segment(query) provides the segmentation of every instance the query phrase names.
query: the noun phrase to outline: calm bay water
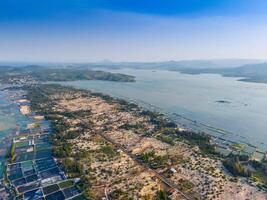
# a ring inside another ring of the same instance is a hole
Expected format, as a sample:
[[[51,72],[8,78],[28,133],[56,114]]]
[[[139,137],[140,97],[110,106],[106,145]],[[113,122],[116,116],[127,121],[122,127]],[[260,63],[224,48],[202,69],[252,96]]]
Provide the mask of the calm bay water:
[[[11,102],[9,102],[7,98],[8,98],[5,93],[6,92],[1,91],[0,94],[0,138],[4,136],[8,130],[16,127],[16,122],[15,120],[16,116],[15,117],[16,112],[12,113],[12,107]]]
[[[178,72],[162,71],[140,70],[123,69],[121,70],[112,70],[112,72],[123,73],[136,76],[136,82],[131,83],[127,83],[100,81],[83,81],[65,82],[61,84],[70,85],[79,88],[88,89],[109,94],[113,96],[134,99],[141,102],[146,102],[154,105],[169,113],[177,113],[185,117],[234,133],[229,138],[235,138],[234,135],[238,135],[244,142],[248,142],[267,150],[267,84],[240,82],[235,78],[223,77],[219,75],[204,74],[200,75],[192,75],[182,74]]]
[[[3,149],[6,150],[6,144],[7,146],[11,137],[20,129],[26,128],[27,123],[29,123],[29,119],[21,114],[19,110],[19,107],[16,102],[16,98],[20,96],[21,95],[21,91],[9,91],[5,90],[7,91],[0,91],[0,161],[2,160],[4,155],[2,155],[3,151]],[[0,85],[0,89],[4,87]]]

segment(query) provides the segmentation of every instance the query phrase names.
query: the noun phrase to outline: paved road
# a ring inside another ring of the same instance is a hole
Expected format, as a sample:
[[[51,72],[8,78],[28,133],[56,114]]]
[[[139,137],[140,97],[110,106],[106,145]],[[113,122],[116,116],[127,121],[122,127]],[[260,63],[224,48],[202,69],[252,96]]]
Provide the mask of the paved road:
[[[178,188],[178,186],[177,186],[173,183],[160,174],[155,170],[152,169],[147,165],[138,159],[136,155],[133,154],[124,147],[123,145],[119,144],[112,139],[106,136],[105,134],[101,133],[98,131],[96,134],[100,135],[102,137],[106,140],[113,144],[115,146],[119,149],[121,150],[134,160],[137,164],[141,165],[147,169],[148,171],[152,172],[164,183],[168,186],[173,189],[178,193],[184,198],[187,200],[192,200],[192,198],[188,196],[188,195],[184,193],[180,190]]]
[[[84,122],[85,127],[91,130],[102,137],[106,140],[113,144],[115,147],[121,150],[134,160],[136,163],[142,166],[147,170],[154,173],[161,181],[181,195],[184,199],[188,200],[192,200],[193,198],[190,197],[186,194],[181,191],[175,184],[171,182],[160,174],[155,170],[152,169],[147,165],[139,160],[136,155],[133,154],[124,147],[123,145],[119,144],[112,139],[108,137],[104,134],[102,132],[93,130],[84,119],[79,119],[83,122]],[[40,87],[39,90],[45,96],[49,98],[46,94],[45,92],[41,91]],[[57,105],[62,108],[61,109],[65,110],[65,107],[61,106],[58,103]],[[69,114],[76,118],[76,116],[71,113]]]

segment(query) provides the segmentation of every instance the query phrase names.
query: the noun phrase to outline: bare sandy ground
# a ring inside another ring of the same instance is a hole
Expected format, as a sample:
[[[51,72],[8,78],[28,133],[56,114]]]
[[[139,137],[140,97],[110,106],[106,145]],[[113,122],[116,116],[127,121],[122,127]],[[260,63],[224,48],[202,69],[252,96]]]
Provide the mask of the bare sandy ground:
[[[155,152],[157,156],[167,156],[174,159],[168,159],[166,166],[156,170],[160,173],[168,172],[171,167],[178,172],[171,174],[166,174],[171,181],[177,184],[182,180],[186,180],[194,185],[191,191],[202,196],[206,199],[213,200],[219,200],[234,199],[239,200],[244,199],[267,200],[267,195],[263,191],[259,191],[256,187],[249,185],[246,181],[241,179],[237,182],[231,182],[231,177],[223,170],[221,161],[201,155],[198,147],[191,147],[185,143],[180,141],[175,141],[175,145],[172,146],[153,137],[146,137],[141,133],[154,128],[147,119],[132,112],[128,112],[120,111],[116,103],[110,104],[98,97],[78,98],[64,99],[58,101],[59,106],[58,110],[78,111],[83,110],[89,110],[91,113],[90,118],[91,128],[95,131],[105,127],[106,131],[103,131],[106,135],[129,150],[136,155],[151,151]],[[123,188],[129,191],[130,185],[140,185],[137,193],[132,191],[132,195],[144,195],[155,191],[156,183],[150,184],[153,176],[142,172],[136,173],[138,166],[134,165],[127,155],[120,153],[121,155],[112,160],[99,160],[98,152],[99,146],[99,142],[92,141],[91,134],[84,134],[83,137],[71,141],[77,149],[75,151],[83,150],[96,152],[91,158],[91,166],[89,165],[93,170],[95,178],[97,185],[101,185],[106,182],[113,182],[120,177],[123,181],[115,185],[119,188]],[[129,130],[120,127],[126,124],[138,124],[144,129],[140,133],[139,128],[132,128]],[[114,185],[107,188],[111,191],[117,189]],[[182,159],[182,162],[175,162],[176,159]],[[71,125],[75,125],[75,121],[70,121]],[[129,176],[129,172],[130,174],[135,172],[135,176]],[[111,172],[109,174],[102,173],[103,171]],[[131,172],[130,169],[135,169]]]
[[[15,125],[10,124],[12,123],[0,122],[0,131],[3,131],[8,129],[11,128],[15,127]]]
[[[4,126],[5,125],[0,122],[0,131],[2,131],[6,129],[6,127]]]

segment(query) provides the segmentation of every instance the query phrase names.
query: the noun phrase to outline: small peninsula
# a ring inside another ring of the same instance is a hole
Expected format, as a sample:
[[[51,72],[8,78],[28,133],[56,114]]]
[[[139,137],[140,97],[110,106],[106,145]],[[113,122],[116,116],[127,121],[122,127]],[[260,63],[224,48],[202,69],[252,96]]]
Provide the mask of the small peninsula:
[[[87,69],[82,69],[78,68],[78,69],[70,67],[66,68],[54,68],[35,66],[27,66],[23,67],[0,67],[0,82],[4,84],[26,84],[42,82],[51,81],[64,81],[87,80],[99,80],[106,81],[129,82],[135,82],[135,77],[133,76],[117,73],[113,73],[104,71],[96,70],[98,71]]]

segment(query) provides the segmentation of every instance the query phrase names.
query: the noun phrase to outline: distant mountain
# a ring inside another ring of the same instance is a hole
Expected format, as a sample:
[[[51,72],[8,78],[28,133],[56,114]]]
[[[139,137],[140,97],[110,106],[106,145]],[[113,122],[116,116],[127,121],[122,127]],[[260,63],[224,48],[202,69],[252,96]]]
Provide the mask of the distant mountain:
[[[249,64],[234,68],[220,68],[214,69],[208,68],[198,69],[190,68],[178,70],[184,73],[193,74],[210,73],[217,74],[221,74],[225,76],[234,77],[245,77],[239,80],[242,80],[240,81],[256,82],[263,83],[267,83],[267,62],[263,62],[265,63],[255,64]]]
[[[21,67],[30,66],[34,66],[57,67],[75,67],[90,68],[94,67],[101,68],[124,68],[149,69],[157,69],[174,70],[178,70],[188,68],[193,69],[228,68],[238,67],[243,65],[254,64],[265,62],[267,62],[267,60],[245,59],[219,59],[187,60],[180,60],[176,61],[174,60],[158,62],[115,62],[105,59],[98,62],[76,63],[66,63],[60,62],[62,63],[42,62],[8,62],[0,61],[0,69],[2,65],[3,66]]]
[[[259,64],[254,64],[246,65],[239,67],[227,70],[222,74],[226,76],[231,76],[244,77],[243,81],[260,82],[267,83],[267,62]]]
[[[152,62],[120,62],[104,61],[93,63],[84,63],[79,65],[79,66],[92,68],[96,67],[97,68],[106,68],[113,69],[124,68],[145,69],[155,69],[168,70],[177,71],[185,69],[211,69],[226,68],[230,68],[237,67],[242,65],[259,63],[263,62],[262,60],[248,59],[216,59],[212,60],[186,60],[174,61]]]
[[[113,62],[105,63],[102,62],[98,63],[84,64],[83,67],[96,67],[100,68],[102,67],[112,69],[122,68],[145,69],[150,69],[178,71],[189,74],[198,74],[205,73],[222,74],[223,76],[240,77],[244,77],[239,80],[243,81],[254,82],[267,83],[267,64],[266,60],[241,59],[220,59],[216,60],[185,60],[177,61],[155,62],[123,62],[117,63]]]
[[[111,69],[130,68],[135,69],[164,70],[179,71],[183,73],[194,74],[206,73],[221,74],[225,76],[238,77],[245,77],[240,80],[245,81],[267,83],[267,60],[241,59],[217,59],[215,60],[186,60],[176,61],[154,62],[113,62],[108,60],[104,60],[99,62],[91,63],[70,63],[66,64],[62,63],[58,64],[42,65],[33,64],[22,67],[18,67],[17,65],[10,67],[8,71],[25,72],[34,71],[38,69],[46,68],[71,69],[84,70],[82,69],[105,68]],[[2,68],[0,62],[0,71],[7,71],[7,67],[3,65],[8,63],[2,63]]]
[[[177,61],[173,61],[174,67],[176,66],[180,68],[191,68],[198,69],[209,68],[213,69],[220,68],[232,68],[244,65],[251,64],[259,63],[263,62],[262,60],[248,59],[215,59],[213,60],[187,60]]]

